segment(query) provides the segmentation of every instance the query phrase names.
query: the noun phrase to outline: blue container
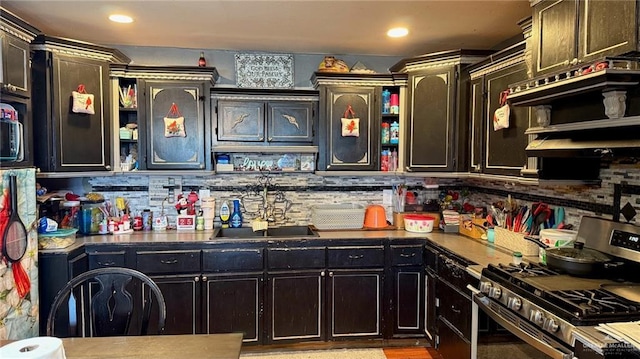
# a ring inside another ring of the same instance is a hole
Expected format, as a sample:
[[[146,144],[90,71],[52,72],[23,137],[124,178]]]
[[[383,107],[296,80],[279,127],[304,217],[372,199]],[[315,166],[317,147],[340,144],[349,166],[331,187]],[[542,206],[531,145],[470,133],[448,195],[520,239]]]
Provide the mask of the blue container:
[[[242,213],[240,207],[240,200],[236,199],[234,200],[233,201],[233,211],[231,215],[230,222],[230,227],[233,228],[241,228],[242,226],[243,219],[242,217]]]
[[[385,89],[385,90],[382,91],[382,101],[383,105],[382,112],[384,114],[389,114],[391,105],[390,98],[391,94],[390,91]]]
[[[90,208],[85,208],[80,211],[79,229],[82,234],[91,234],[92,232],[92,209]]]

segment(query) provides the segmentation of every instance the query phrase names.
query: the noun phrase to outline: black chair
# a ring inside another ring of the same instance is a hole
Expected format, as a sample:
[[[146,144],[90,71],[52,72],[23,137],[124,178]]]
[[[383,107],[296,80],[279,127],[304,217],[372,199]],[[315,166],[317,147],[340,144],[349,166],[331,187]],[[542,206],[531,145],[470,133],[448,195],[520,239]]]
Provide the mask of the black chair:
[[[50,310],[47,321],[47,335],[60,337],[71,336],[89,336],[93,337],[135,335],[146,335],[149,327],[150,318],[158,316],[157,334],[163,334],[166,318],[166,305],[163,295],[156,283],[143,273],[129,268],[112,267],[91,270],[72,279],[57,293]],[[56,325],[63,329],[63,333],[56,333]],[[157,306],[157,310],[152,310],[152,306]],[[132,297],[131,292],[137,294]]]

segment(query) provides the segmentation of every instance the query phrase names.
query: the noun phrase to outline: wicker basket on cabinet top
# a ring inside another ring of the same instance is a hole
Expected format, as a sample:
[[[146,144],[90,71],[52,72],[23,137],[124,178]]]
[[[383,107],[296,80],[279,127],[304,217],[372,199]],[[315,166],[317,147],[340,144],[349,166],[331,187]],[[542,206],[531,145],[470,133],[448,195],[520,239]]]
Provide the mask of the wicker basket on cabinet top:
[[[343,229],[359,229],[363,228],[365,209],[363,205],[353,204],[328,204],[326,205],[320,205],[312,206],[311,222],[318,230]]]

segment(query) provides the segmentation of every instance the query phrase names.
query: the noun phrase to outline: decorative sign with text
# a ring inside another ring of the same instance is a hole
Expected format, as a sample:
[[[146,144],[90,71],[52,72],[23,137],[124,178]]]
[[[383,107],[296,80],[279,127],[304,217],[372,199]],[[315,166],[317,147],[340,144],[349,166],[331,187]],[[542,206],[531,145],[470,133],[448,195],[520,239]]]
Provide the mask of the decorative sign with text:
[[[294,64],[292,54],[258,54],[249,53],[245,54],[235,54],[236,82],[238,88],[294,88],[294,78],[293,74]]]

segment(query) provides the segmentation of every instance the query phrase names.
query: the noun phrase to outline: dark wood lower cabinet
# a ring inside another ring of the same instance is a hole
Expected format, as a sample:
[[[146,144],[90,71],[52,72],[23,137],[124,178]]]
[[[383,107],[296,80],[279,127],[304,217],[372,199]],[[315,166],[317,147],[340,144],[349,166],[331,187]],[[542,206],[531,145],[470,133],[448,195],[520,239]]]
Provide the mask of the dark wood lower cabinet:
[[[207,334],[218,333],[243,332],[243,342],[260,344],[262,337],[261,333],[263,329],[263,299],[264,278],[262,273],[218,274],[207,275],[208,280],[204,282],[206,289],[204,306],[206,311],[204,317],[206,321],[204,329]]]
[[[88,255],[79,249],[68,253],[54,254],[39,254],[38,262],[39,278],[39,295],[40,335],[46,335],[47,320],[51,306],[57,293],[70,280],[74,277],[88,270]],[[66,324],[64,318],[68,318],[68,312],[65,308],[61,308],[55,322],[55,327],[62,332],[68,332],[68,321]]]
[[[392,271],[394,288],[392,300],[394,303],[392,316],[395,336],[420,335],[424,335],[424,304],[424,289],[423,267],[401,267],[396,268]]]
[[[452,324],[448,323],[445,318],[439,317],[437,322],[439,339],[438,342],[437,349],[442,358],[447,359],[462,359],[471,357],[471,343],[467,339],[463,337],[461,333],[454,328]]]
[[[126,267],[136,269],[150,276],[159,285],[168,308],[164,334],[185,334],[243,332],[245,344],[262,345],[337,340],[393,338],[396,333],[411,332],[417,338],[424,328],[423,313],[433,304],[424,304],[422,257],[422,245],[393,247],[381,240],[357,240],[335,245],[328,241],[287,241],[279,242],[218,244],[205,248],[201,245],[149,246],[87,245],[59,255],[40,253],[40,268],[41,334],[45,334],[47,309],[58,290],[71,278],[89,269],[107,267]],[[131,291],[138,306],[147,288],[135,287]],[[151,312],[149,332],[156,333],[158,312]],[[141,323],[131,323],[134,328]],[[391,329],[394,324],[398,331]]]
[[[324,292],[324,284],[325,270],[320,270],[285,272],[268,274],[267,295],[266,301],[268,310],[267,319],[269,326],[267,330],[267,340],[271,342],[286,341],[301,341],[324,340],[322,296]]]
[[[200,273],[193,274],[158,276],[150,276],[156,282],[163,294],[166,303],[167,313],[165,329],[164,334],[195,334],[201,332],[200,323],[202,315],[200,310],[201,286],[200,282],[206,277],[200,277]],[[157,317],[152,314],[149,325],[149,332],[154,334],[157,330]]]
[[[425,333],[432,346],[435,347],[436,329],[437,314],[436,307],[437,309],[436,300],[436,283],[437,279],[435,271],[428,267],[425,273],[425,300],[424,304],[425,310]]]
[[[383,269],[375,270],[364,270],[360,271],[350,270],[335,270],[329,272],[329,318],[330,332],[329,339],[358,336],[365,337],[370,336],[374,337],[381,336],[381,327],[382,281]]]

